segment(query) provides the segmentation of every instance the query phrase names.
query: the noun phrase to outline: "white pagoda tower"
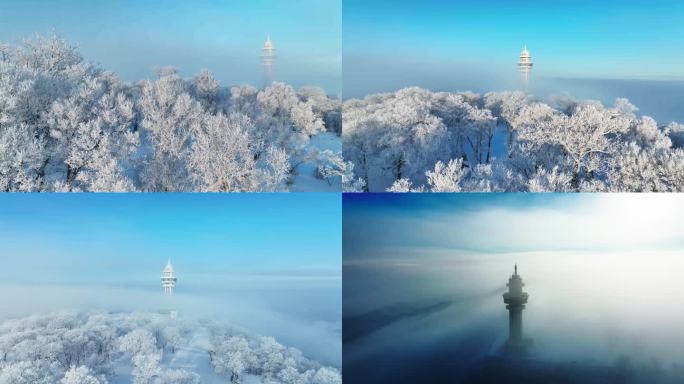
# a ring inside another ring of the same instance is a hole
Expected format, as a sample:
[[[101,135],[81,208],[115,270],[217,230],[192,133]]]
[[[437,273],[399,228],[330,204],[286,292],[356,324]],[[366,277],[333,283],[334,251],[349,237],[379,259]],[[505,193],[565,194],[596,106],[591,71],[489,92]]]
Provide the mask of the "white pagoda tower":
[[[270,86],[273,80],[273,67],[275,63],[276,56],[275,52],[275,48],[270,38],[270,35],[268,35],[266,40],[262,49],[261,58],[261,62],[263,67],[264,73],[264,86]]]
[[[177,279],[175,275],[174,269],[169,259],[166,266],[163,271],[161,279],[163,288],[166,295],[171,295],[176,284]]]
[[[520,54],[519,58],[518,67],[521,74],[524,85],[527,86],[529,78],[529,73],[531,72],[533,65],[532,58],[528,50],[526,44],[523,50]]]

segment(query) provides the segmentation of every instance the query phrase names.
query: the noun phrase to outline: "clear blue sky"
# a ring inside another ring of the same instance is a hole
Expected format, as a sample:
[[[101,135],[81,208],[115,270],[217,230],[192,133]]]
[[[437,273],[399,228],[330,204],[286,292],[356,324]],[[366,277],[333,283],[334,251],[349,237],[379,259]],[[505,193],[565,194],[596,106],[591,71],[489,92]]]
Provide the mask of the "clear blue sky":
[[[59,281],[88,279],[87,274],[96,273],[106,279],[120,280],[122,274],[158,275],[169,257],[183,273],[268,274],[335,275],[341,268],[341,199],[339,194],[300,194],[0,194],[0,259],[2,263],[0,279],[33,278],[41,281],[48,275]]]
[[[35,33],[47,33],[53,31],[79,46],[87,59],[101,63],[103,67],[118,73],[126,80],[133,81],[153,76],[153,68],[160,66],[176,66],[187,77],[204,68],[213,71],[220,80],[229,85],[248,83],[259,86],[263,82],[258,54],[269,32],[279,55],[274,78],[297,86],[306,85],[321,86],[333,94],[339,93],[341,80],[341,0],[200,0],[194,1],[172,0],[147,1],[129,0],[3,0],[0,4],[0,40],[12,43]]]
[[[502,0],[476,1],[453,0],[398,1],[381,0],[345,0],[343,11],[344,28],[343,33],[344,85],[345,96],[381,89],[425,83],[432,85],[456,77],[466,84],[476,81],[496,81],[514,72],[517,58],[524,44],[528,45],[535,62],[534,74],[538,76],[625,79],[684,79],[684,2],[677,0],[520,0],[516,1]]]

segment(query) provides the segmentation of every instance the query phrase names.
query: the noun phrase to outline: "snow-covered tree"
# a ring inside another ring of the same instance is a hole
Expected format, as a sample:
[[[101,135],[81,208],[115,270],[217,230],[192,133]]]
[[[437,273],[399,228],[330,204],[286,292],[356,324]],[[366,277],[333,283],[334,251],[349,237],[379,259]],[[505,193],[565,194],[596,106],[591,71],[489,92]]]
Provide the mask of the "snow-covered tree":
[[[290,157],[298,156],[308,141],[310,130],[316,131],[317,120],[310,120],[311,116],[306,112],[311,112],[311,108],[300,107],[301,103],[292,87],[281,83],[275,82],[269,87],[259,92],[256,98],[260,113],[255,132],[256,141],[263,143],[262,149],[266,149],[270,146],[275,146],[284,149]]]
[[[207,70],[201,70],[193,79],[193,89],[197,98],[206,109],[214,113],[216,112],[220,102],[219,97],[220,87],[220,83],[216,80],[211,72]]]
[[[261,91],[249,85],[223,87],[210,71],[204,70],[190,79],[183,79],[174,68],[159,68],[155,80],[145,80],[133,85],[123,82],[115,75],[83,59],[76,48],[55,35],[37,36],[24,40],[17,48],[0,43],[0,191],[168,191],[229,190],[233,191],[287,190],[296,179],[298,165],[317,161],[308,156],[311,137],[323,134],[339,135],[341,131],[341,100],[329,97],[319,88],[305,87],[299,92],[284,83],[275,83]],[[216,171],[207,164],[216,160]],[[224,145],[230,147],[229,151],[219,152]]]
[[[103,384],[121,381],[120,373],[132,373],[133,383],[163,384],[196,384],[202,381],[199,374],[184,364],[181,370],[174,362],[180,350],[203,348],[190,342],[191,337],[185,337],[187,332],[210,332],[210,343],[203,352],[216,372],[230,382],[238,383],[246,379],[258,378],[265,382],[299,383],[310,384],[315,376],[329,381],[319,381],[333,383],[339,372],[302,356],[301,352],[278,343],[275,339],[239,332],[227,325],[219,323],[209,326],[204,322],[164,316],[154,313],[57,312],[50,314],[0,321],[0,384],[54,383]],[[161,358],[170,349],[174,356]]]
[[[673,148],[684,148],[684,124],[673,122],[666,127],[664,131],[666,135],[670,138]]]
[[[552,170],[548,171],[540,167],[537,172],[529,181],[529,192],[567,192],[572,191],[571,185],[572,177],[568,174],[563,173],[559,171],[558,167],[554,167]]]
[[[60,382],[60,384],[107,384],[108,381],[104,378],[93,375],[89,368],[85,366],[72,366],[70,370],[66,372],[65,376]]]
[[[291,118],[295,128],[298,131],[309,137],[319,133],[325,130],[325,127],[321,118],[314,113],[313,104],[309,102],[300,102],[291,107]]]
[[[281,192],[286,190],[289,177],[290,177],[291,167],[288,155],[285,150],[272,146],[270,146],[267,151],[264,161],[265,165],[262,172],[262,190],[270,192]]]
[[[175,353],[176,349],[185,341],[181,328],[174,326],[167,326],[162,329],[161,333],[163,344],[163,348],[170,348],[172,353]]]
[[[0,383],[7,384],[51,384],[57,382],[57,379],[54,374],[54,369],[45,363],[43,363],[36,361],[21,361],[15,363],[5,364],[0,371]]]
[[[234,86],[230,88],[230,113],[237,113],[252,117],[257,116],[259,106],[257,100],[258,89],[252,86],[244,85],[246,86]]]
[[[227,372],[232,383],[240,383],[244,372],[250,367],[254,358],[248,344],[247,340],[239,336],[233,336],[220,343],[216,348],[213,354],[212,363],[218,373]]]
[[[342,384],[342,378],[338,371],[334,369],[326,367],[321,367],[323,368],[318,369],[313,377],[311,381],[312,384]]]
[[[342,131],[341,106],[341,101],[337,98],[329,98],[322,88],[307,86],[301,88],[298,93],[301,100],[310,104],[315,114],[321,116],[327,131],[341,135]]]
[[[192,170],[192,176],[200,191],[248,191],[255,190],[258,186],[258,182],[254,156],[249,145],[250,141],[248,133],[251,129],[252,121],[244,115],[233,114],[229,116],[220,115],[208,116],[197,129],[188,162]]]
[[[435,164],[434,171],[427,171],[426,174],[428,184],[433,192],[460,192],[461,188],[459,184],[466,172],[464,171],[462,161],[460,160],[450,160],[448,164],[446,165],[439,161]]]
[[[186,166],[186,162],[191,151],[193,131],[197,131],[202,120],[202,109],[199,103],[193,100],[187,91],[184,83],[175,72],[161,72],[158,80],[143,82],[141,89],[141,96],[138,102],[142,117],[141,127],[145,129],[151,143],[151,153],[148,157],[146,167],[143,173],[143,184],[146,190],[159,191],[182,191],[191,189],[190,175]]]
[[[523,107],[529,103],[528,95],[520,91],[513,92],[493,92],[487,93],[484,97],[484,106],[491,111],[493,116],[497,116],[506,126],[508,133],[507,142],[509,152],[514,142],[514,135],[519,125],[520,121],[517,117]]]
[[[677,122],[661,129],[652,118],[636,116],[638,109],[626,99],[618,98],[613,107],[606,107],[597,102],[580,101],[570,97],[557,98],[546,103],[520,92],[494,92],[481,96],[471,93],[432,92],[416,88],[406,88],[393,93],[371,95],[362,100],[349,100],[344,103],[343,152],[346,160],[352,162],[356,175],[362,179],[368,191],[610,191],[676,191],[682,189],[680,178],[684,165],[678,159],[683,129]],[[495,149],[496,136],[506,141],[506,150]],[[452,162],[460,162],[460,167],[447,167]]]
[[[152,380],[159,374],[159,363],[163,354],[156,347],[156,340],[150,331],[143,329],[136,329],[119,338],[119,349],[123,352],[131,353],[131,359],[134,367],[132,372],[135,384],[151,384]]]
[[[364,180],[359,177],[356,177],[354,173],[354,163],[345,160],[341,171],[342,183],[342,190],[345,192],[362,192],[365,190],[366,184]]]
[[[404,192],[421,192],[419,191],[412,190],[412,182],[406,178],[402,178],[397,180],[391,185],[391,187],[387,189],[387,192],[403,193]]]
[[[197,373],[191,372],[185,370],[175,369],[171,369],[162,371],[154,380],[154,384],[198,384],[201,382],[200,377]]]
[[[135,114],[133,104],[129,92],[111,73],[87,75],[73,94],[66,98],[54,102],[48,114],[49,134],[46,144],[50,156],[49,161],[54,165],[65,164],[64,177],[60,180],[71,189],[124,191],[133,189],[132,184],[124,174],[123,169],[130,155],[135,152],[139,143],[139,136],[133,129]]]

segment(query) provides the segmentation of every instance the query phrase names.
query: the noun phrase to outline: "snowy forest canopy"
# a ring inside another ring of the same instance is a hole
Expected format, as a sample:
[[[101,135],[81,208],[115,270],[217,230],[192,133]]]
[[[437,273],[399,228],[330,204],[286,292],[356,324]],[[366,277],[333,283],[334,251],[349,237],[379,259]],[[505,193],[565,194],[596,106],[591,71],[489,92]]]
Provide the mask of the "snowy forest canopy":
[[[159,68],[157,79],[130,84],[123,82],[114,74],[84,60],[75,47],[56,36],[34,36],[15,47],[0,43],[0,191],[283,191],[295,189],[338,190],[346,167],[339,148],[341,129],[341,101],[327,96],[321,88],[305,87],[297,91],[281,82],[262,90],[249,86],[222,87],[209,71],[202,71],[190,80],[181,79],[173,68]]]
[[[117,383],[152,384],[245,383],[263,382],[289,384],[342,384],[341,375],[337,369],[323,366],[302,356],[298,350],[284,346],[272,338],[252,335],[232,328],[222,323],[183,319],[169,314],[154,313],[58,312],[53,314],[7,320],[0,323],[0,382],[4,384],[94,384]]]
[[[482,95],[469,92],[433,92],[418,88],[406,88],[393,93],[375,94],[362,99],[347,100],[343,106],[343,149],[345,160],[350,161],[355,177],[348,175],[344,187],[346,191],[441,192],[474,191],[641,191],[684,191],[684,125],[673,122],[666,126],[659,126],[651,117],[635,115],[637,108],[626,99],[618,98],[612,108],[595,101],[580,101],[566,96],[544,103],[522,92],[493,92]]]

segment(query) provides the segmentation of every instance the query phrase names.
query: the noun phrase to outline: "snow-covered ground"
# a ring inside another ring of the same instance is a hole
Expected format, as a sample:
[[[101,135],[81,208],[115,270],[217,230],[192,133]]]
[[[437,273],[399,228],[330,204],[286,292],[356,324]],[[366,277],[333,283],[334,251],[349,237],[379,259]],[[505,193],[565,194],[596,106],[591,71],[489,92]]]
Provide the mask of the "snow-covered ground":
[[[188,336],[189,340],[187,344],[179,348],[173,353],[168,356],[168,361],[161,363],[162,369],[177,369],[193,372],[199,375],[201,383],[212,384],[226,384],[226,377],[221,375],[216,372],[211,364],[209,351],[212,351],[212,346],[210,333],[208,329],[204,327],[198,327]],[[254,384],[261,383],[261,379],[257,376],[248,374],[241,378],[241,383],[246,384]]]
[[[209,360],[209,351],[211,350],[210,333],[206,328],[197,328],[189,337],[188,343],[184,346],[178,349],[171,355],[166,367],[173,369],[181,369],[194,372],[200,375],[202,383],[224,383],[225,379],[216,374]]]
[[[341,162],[342,156],[342,147],[341,138],[335,134],[330,132],[325,132],[313,136],[305,150],[305,154],[301,158],[306,159],[295,167],[295,176],[291,191],[296,192],[337,192],[341,191],[341,178],[337,177],[328,179],[318,176],[317,172],[319,164],[327,162],[330,157],[338,157]]]

